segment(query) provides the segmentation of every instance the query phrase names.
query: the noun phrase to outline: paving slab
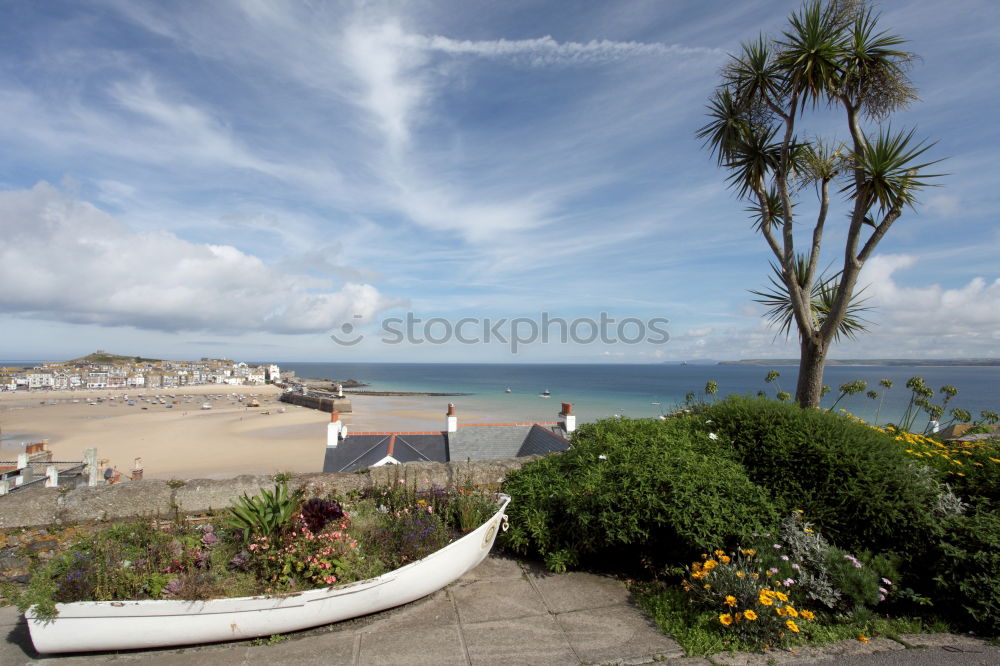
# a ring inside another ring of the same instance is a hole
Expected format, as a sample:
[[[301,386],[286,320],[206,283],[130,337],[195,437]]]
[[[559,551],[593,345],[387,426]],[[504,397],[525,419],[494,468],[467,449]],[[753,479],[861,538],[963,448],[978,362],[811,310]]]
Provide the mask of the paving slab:
[[[543,664],[555,666],[569,665],[578,666],[581,660],[573,651],[565,634],[552,615],[536,616],[463,625],[463,633],[472,666],[501,666],[523,664]]]
[[[566,634],[572,648],[581,661],[588,663],[639,663],[668,658],[679,658],[685,654],[677,642],[661,633],[651,621],[639,609],[620,605],[615,607],[574,611],[556,615],[557,622]]]
[[[293,664],[297,666],[327,666],[331,664],[352,664],[356,662],[360,637],[352,633],[344,633],[305,637],[300,639],[293,638],[271,645],[252,646],[246,649],[244,664]],[[215,666],[217,662],[213,660],[204,663]],[[192,662],[188,661],[186,666],[192,666]]]
[[[632,597],[621,581],[611,577],[582,572],[572,572],[556,575],[534,571],[529,571],[526,578],[538,591],[550,611],[557,613],[599,608],[632,603]]]
[[[501,555],[494,555],[487,558],[479,565],[459,578],[457,582],[459,584],[489,580],[503,580],[524,578],[525,574],[519,563],[513,558]]]
[[[357,664],[405,664],[409,666],[428,665],[467,665],[468,660],[456,610],[453,600],[447,592],[438,592],[423,603],[411,605],[384,621],[374,623],[357,632],[360,640]],[[350,663],[330,659],[327,663]]]
[[[456,586],[450,590],[457,605],[460,620],[463,624],[546,615],[548,611],[537,591],[530,583],[522,578],[499,581],[483,581]]]

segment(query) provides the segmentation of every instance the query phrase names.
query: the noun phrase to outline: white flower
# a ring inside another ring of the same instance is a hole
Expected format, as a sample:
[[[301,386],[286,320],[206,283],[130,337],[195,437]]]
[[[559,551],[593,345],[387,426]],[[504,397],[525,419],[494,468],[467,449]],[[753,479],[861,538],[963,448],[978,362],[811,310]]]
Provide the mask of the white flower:
[[[717,440],[718,439],[718,435],[714,433],[709,433],[708,435],[709,439],[713,440]]]
[[[712,424],[713,422],[714,421],[710,419],[705,421],[705,424]]]
[[[602,460],[607,460],[607,456],[603,454],[602,454],[597,457]]]

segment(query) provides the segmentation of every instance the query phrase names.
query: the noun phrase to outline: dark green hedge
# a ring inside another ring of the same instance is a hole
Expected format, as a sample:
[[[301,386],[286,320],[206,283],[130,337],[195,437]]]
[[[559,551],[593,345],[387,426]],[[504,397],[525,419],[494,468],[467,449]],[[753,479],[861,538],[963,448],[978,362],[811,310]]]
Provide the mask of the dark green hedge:
[[[927,544],[939,531],[931,512],[938,490],[926,475],[914,473],[915,461],[896,446],[891,437],[839,415],[815,409],[803,409],[794,404],[754,398],[732,397],[709,407],[697,417],[699,426],[716,433],[730,445],[752,481],[769,489],[783,514],[800,508],[828,539],[849,551],[898,551]]]

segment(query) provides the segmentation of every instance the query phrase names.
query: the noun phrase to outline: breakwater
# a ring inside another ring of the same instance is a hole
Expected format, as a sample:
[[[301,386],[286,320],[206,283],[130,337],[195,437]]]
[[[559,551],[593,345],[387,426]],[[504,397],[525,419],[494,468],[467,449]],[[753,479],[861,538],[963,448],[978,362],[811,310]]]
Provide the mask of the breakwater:
[[[344,398],[338,398],[330,394],[317,394],[313,392],[309,394],[305,394],[288,392],[281,395],[280,401],[292,404],[330,413],[337,411],[341,413],[350,413],[352,409],[351,401]]]

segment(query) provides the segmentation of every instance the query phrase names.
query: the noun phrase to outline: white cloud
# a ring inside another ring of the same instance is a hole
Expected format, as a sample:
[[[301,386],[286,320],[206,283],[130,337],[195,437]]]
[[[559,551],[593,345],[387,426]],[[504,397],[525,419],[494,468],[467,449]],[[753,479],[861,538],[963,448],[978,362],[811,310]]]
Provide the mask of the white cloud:
[[[43,181],[30,190],[0,192],[0,233],[6,240],[0,251],[0,305],[6,312],[19,312],[38,319],[112,326],[126,326],[165,331],[312,333],[324,331],[359,314],[365,321],[392,303],[369,284],[348,283],[335,292],[327,280],[280,272],[232,246],[190,243],[168,232],[134,233],[119,221],[89,203],[75,200]]]
[[[548,35],[540,38],[517,40],[502,39],[481,41],[457,40],[438,35],[432,36],[406,35],[406,43],[429,50],[455,55],[473,55],[491,58],[524,58],[530,65],[576,64],[590,64],[643,56],[662,56],[681,55],[686,56],[725,55],[718,49],[657,43],[625,42],[605,40],[592,40],[586,43],[574,42],[559,42]]]
[[[967,353],[991,351],[992,356],[1000,352],[1000,278],[974,277],[962,286],[947,289],[938,284],[908,286],[900,283],[893,274],[908,268],[921,266],[920,258],[913,255],[877,255],[867,262],[859,279],[859,284],[869,286],[865,293],[875,309],[871,316],[879,325],[872,330],[880,337],[900,337],[919,346],[938,348],[947,340],[958,341],[949,344],[966,345]]]

